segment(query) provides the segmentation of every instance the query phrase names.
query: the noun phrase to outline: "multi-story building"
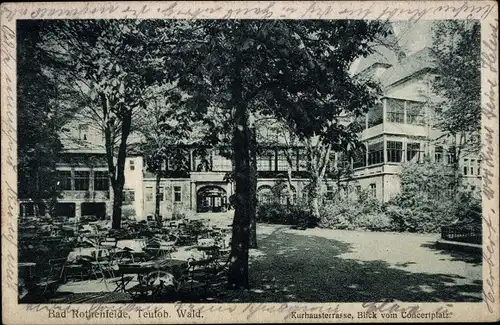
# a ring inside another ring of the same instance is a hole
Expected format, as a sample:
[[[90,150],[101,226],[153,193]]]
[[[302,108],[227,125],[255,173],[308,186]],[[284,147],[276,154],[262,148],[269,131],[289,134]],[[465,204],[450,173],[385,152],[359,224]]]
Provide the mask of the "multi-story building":
[[[386,52],[386,55],[374,55],[375,59],[357,74],[361,77],[369,77],[377,79],[383,88],[384,94],[381,103],[373,107],[365,117],[365,128],[360,137],[366,147],[366,155],[354,163],[354,177],[361,187],[370,189],[376,197],[383,201],[387,201],[399,191],[399,180],[398,175],[401,170],[401,164],[408,161],[422,162],[425,157],[439,163],[451,165],[453,157],[451,143],[436,126],[437,122],[437,117],[430,104],[431,96],[431,81],[435,77],[433,60],[429,48],[425,48],[409,56],[396,56]],[[473,153],[468,156],[458,157],[463,170],[463,175],[471,187],[479,188],[480,178],[480,172],[478,155]]]
[[[82,119],[75,119],[65,128],[72,131],[61,133],[61,139],[64,149],[61,155],[62,159],[57,163],[57,167],[59,178],[59,185],[61,192],[56,208],[56,214],[72,217],[86,215],[92,215],[102,218],[111,213],[112,209],[111,196],[104,144],[104,140],[99,131],[94,128],[91,123],[83,123],[77,122]]]

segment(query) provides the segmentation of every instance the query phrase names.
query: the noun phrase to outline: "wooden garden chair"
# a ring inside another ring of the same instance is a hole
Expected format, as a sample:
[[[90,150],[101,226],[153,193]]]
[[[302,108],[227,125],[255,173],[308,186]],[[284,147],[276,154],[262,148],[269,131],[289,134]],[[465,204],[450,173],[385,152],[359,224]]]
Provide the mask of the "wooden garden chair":
[[[49,292],[54,293],[62,282],[64,269],[64,266],[66,262],[66,258],[59,258],[57,259],[53,259],[49,260],[49,269],[46,275],[42,275],[40,281],[36,283],[37,290],[40,290],[42,295],[44,295]]]

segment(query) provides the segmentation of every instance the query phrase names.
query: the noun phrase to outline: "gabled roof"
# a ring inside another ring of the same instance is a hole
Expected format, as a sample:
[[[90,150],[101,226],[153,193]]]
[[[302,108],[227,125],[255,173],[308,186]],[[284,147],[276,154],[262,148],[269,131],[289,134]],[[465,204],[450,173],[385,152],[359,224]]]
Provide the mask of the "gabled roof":
[[[394,65],[386,70],[380,77],[380,81],[383,87],[386,88],[420,72],[426,71],[435,67],[434,61],[432,57],[431,51],[427,46],[425,48],[401,60],[398,64]]]
[[[105,150],[104,146],[92,142],[84,141],[78,139],[70,136],[66,136],[62,135],[60,138],[61,143],[63,147],[63,152],[68,153],[100,153],[104,154]]]
[[[355,74],[359,74],[377,65],[385,66],[386,67],[394,65],[398,62],[396,53],[392,50],[384,46],[381,45],[374,47],[374,51],[375,52],[365,58],[361,58],[358,66],[356,70]]]

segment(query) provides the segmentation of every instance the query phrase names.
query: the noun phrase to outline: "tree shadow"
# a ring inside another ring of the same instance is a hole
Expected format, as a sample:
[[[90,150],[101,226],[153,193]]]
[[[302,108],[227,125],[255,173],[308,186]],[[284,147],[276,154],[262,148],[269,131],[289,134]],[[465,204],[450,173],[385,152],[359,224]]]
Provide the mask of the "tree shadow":
[[[447,249],[442,248],[438,247],[435,242],[427,242],[429,243],[422,244],[421,247],[424,247],[436,252],[436,253],[444,256],[447,260],[454,261],[462,261],[470,264],[474,266],[478,266],[482,265],[482,254],[475,253],[469,252],[465,252]]]
[[[481,301],[482,284],[480,280],[468,283],[466,278],[453,274],[437,274],[409,272],[393,266],[405,267],[413,262],[392,265],[383,260],[367,261],[343,258],[341,254],[352,252],[352,246],[346,243],[320,237],[310,237],[306,239],[300,235],[277,232],[259,243],[259,248],[265,253],[254,256],[250,259],[250,272],[251,290],[229,293],[222,299],[229,302],[363,302],[374,301],[443,302],[464,302]]]

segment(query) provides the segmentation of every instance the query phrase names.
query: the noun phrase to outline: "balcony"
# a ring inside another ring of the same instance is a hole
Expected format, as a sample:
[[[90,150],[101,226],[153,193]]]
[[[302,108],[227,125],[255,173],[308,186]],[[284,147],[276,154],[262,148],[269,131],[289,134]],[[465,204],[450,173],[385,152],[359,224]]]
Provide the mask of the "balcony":
[[[191,172],[191,180],[195,181],[214,182],[225,182],[227,177],[227,175],[226,177],[227,172],[220,172],[204,171],[202,172]]]
[[[71,190],[67,190],[62,192],[61,197],[62,199],[67,200],[72,200],[93,201],[105,201],[110,199],[110,192],[108,191],[81,191]]]

